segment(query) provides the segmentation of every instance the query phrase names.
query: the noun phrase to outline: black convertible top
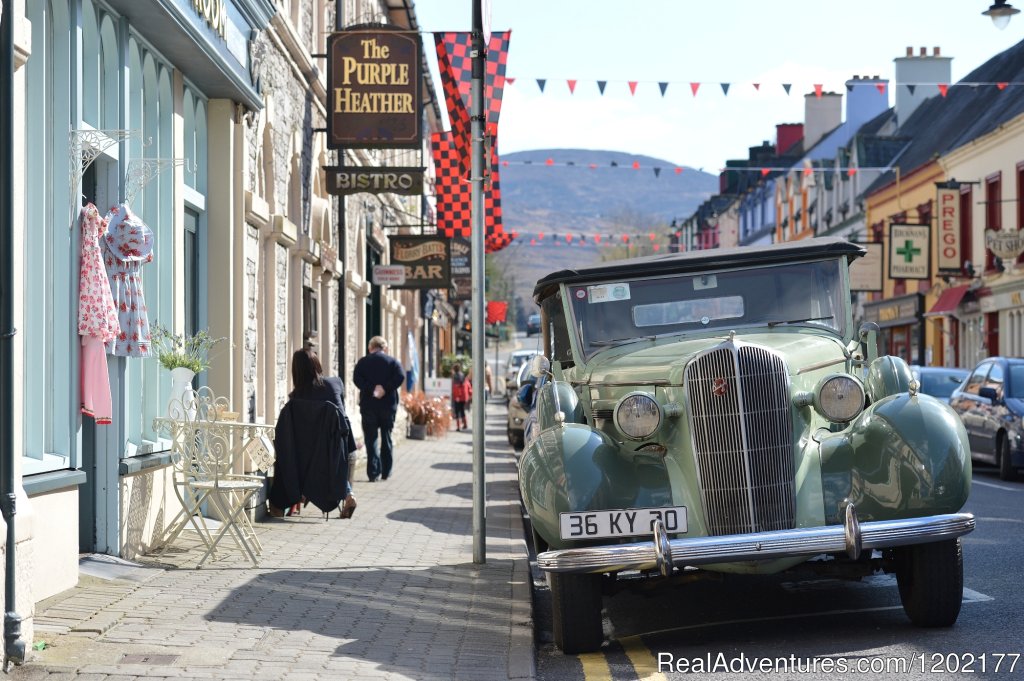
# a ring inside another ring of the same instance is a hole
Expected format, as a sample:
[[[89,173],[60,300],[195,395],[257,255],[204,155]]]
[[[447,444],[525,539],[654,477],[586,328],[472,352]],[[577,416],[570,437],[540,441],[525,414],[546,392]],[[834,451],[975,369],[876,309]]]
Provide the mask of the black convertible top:
[[[802,261],[844,256],[850,261],[865,254],[866,250],[861,246],[837,237],[821,237],[777,244],[720,249],[712,249],[643,257],[605,262],[578,268],[556,271],[538,280],[534,290],[534,299],[538,303],[552,294],[562,282],[575,284],[621,277],[683,273],[750,265]]]

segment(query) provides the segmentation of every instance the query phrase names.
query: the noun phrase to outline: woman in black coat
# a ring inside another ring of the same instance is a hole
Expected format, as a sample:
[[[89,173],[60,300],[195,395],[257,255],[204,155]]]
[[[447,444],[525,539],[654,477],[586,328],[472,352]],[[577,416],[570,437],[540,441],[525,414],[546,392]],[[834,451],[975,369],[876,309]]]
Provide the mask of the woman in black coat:
[[[341,518],[350,518],[357,506],[349,477],[349,457],[356,446],[344,402],[344,383],[338,377],[325,377],[318,356],[310,346],[295,352],[292,358],[292,377],[294,388],[280,414],[275,431],[276,458],[273,484],[269,495],[270,515],[281,517],[288,508],[296,516],[302,504],[312,502],[325,513],[339,507]]]

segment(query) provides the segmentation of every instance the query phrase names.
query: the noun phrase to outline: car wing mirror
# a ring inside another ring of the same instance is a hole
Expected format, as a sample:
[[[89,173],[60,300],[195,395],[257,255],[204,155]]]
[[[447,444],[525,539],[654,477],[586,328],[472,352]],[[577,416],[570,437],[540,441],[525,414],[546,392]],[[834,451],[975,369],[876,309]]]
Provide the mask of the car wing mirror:
[[[536,355],[531,362],[530,373],[534,376],[539,378],[550,373],[550,362],[546,356],[540,355]]]
[[[862,349],[862,354],[865,359],[865,363],[869,366],[878,356],[878,336],[881,328],[874,322],[864,322],[859,328],[859,336]]]
[[[978,393],[980,397],[986,398],[993,402],[996,402],[998,398],[998,394],[996,389],[991,387],[981,387]]]

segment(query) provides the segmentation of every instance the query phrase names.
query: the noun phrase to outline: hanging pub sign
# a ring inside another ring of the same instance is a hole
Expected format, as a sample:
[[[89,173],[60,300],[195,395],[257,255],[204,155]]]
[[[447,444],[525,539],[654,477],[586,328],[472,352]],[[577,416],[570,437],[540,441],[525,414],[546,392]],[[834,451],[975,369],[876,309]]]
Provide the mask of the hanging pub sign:
[[[450,240],[451,258],[451,275],[452,285],[449,299],[458,301],[471,299],[472,290],[471,269],[471,243],[469,239],[462,237],[455,237]]]
[[[959,183],[937,183],[937,193],[936,204],[938,208],[937,227],[938,248],[937,261],[937,269],[939,274],[949,274],[960,275],[962,265],[960,227],[960,192]]]
[[[396,235],[390,237],[390,265],[403,265],[405,269],[405,282],[401,285],[392,285],[393,288],[445,289],[451,286],[449,239],[438,236],[408,236]]]
[[[879,292],[883,291],[883,243],[860,243],[866,250],[865,256],[852,261],[849,267],[850,287],[852,291],[860,291]]]
[[[417,148],[421,146],[421,62],[421,45],[418,33],[377,25],[352,28],[330,34],[327,43],[327,123],[328,147],[332,149],[357,148]]]
[[[930,279],[930,225],[910,224],[900,224],[892,223],[890,227],[889,254],[889,278],[894,279]]]
[[[424,168],[406,167],[344,167],[324,166],[327,177],[327,192],[333,195],[340,196],[358,193],[370,193],[374,194],[389,193],[408,195],[419,195],[423,193]]]

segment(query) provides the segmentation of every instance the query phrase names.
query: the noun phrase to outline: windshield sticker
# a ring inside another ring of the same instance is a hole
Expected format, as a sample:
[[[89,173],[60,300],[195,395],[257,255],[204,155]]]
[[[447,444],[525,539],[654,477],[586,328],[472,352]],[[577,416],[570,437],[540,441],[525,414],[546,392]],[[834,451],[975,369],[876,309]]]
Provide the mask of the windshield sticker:
[[[693,286],[694,290],[700,290],[717,288],[717,279],[716,275],[702,275],[693,279]]]
[[[587,292],[583,289],[582,288],[577,290],[575,294],[577,298],[582,300],[583,299],[587,297]]]
[[[588,287],[589,299],[589,303],[597,303],[628,300],[630,299],[630,288],[628,283],[614,283],[610,284],[597,285]]]

